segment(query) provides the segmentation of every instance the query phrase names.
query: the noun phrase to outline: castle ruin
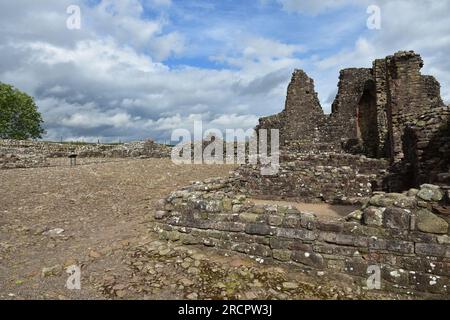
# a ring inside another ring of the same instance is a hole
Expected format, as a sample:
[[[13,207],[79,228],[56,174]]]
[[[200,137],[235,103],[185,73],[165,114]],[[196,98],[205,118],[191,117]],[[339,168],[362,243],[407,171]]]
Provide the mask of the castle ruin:
[[[426,183],[450,184],[450,143],[449,132],[450,108],[444,104],[440,96],[440,85],[434,77],[422,75],[420,71],[423,66],[422,57],[412,51],[403,51],[382,59],[374,60],[372,68],[356,68],[344,69],[340,73],[337,95],[332,105],[331,115],[324,114],[314,88],[314,81],[301,70],[295,70],[288,90],[285,108],[281,113],[261,119],[257,129],[280,129],[280,142],[286,151],[305,153],[319,148],[321,152],[336,152],[356,154],[362,154],[370,158],[389,160],[389,175],[384,177],[383,188],[388,191],[400,191]]]
[[[301,70],[295,71],[288,89],[285,109],[279,114],[261,119],[257,129],[280,129],[280,167],[277,175],[267,176],[261,174],[260,165],[244,164],[227,178],[198,182],[174,192],[159,202],[159,209],[154,216],[156,221],[154,229],[161,238],[187,245],[198,244],[246,254],[263,261],[276,261],[299,267],[308,272],[318,271],[338,276],[343,275],[366,287],[370,267],[380,267],[382,290],[412,294],[417,292],[448,297],[450,293],[450,131],[450,106],[445,106],[440,96],[440,85],[433,77],[420,75],[423,62],[419,55],[409,50],[375,61],[370,69],[346,69],[340,72],[339,89],[330,115],[325,115],[321,108],[312,80]],[[342,217],[328,217],[322,214],[298,209],[296,203],[319,202],[329,204],[359,205],[357,209]]]

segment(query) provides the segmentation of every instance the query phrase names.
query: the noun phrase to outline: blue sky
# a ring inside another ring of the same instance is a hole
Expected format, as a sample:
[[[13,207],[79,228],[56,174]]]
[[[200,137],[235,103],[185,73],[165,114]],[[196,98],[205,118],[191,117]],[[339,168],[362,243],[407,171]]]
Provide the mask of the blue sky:
[[[412,0],[261,0],[247,1],[225,0],[43,0],[19,0],[0,2],[0,81],[10,83],[34,96],[43,115],[47,132],[46,139],[54,140],[121,141],[151,138],[161,141],[169,138],[175,128],[190,128],[194,120],[202,119],[206,128],[252,128],[260,117],[276,113],[283,109],[287,85],[294,68],[304,69],[314,80],[323,109],[328,112],[336,93],[339,70],[348,67],[370,67],[373,60],[401,50],[414,50],[422,55],[425,61],[423,73],[435,75],[442,85],[442,95],[447,104],[450,100],[450,25],[448,21],[450,1]],[[75,4],[81,8],[81,30],[66,29],[67,7]],[[378,31],[367,28],[368,5],[377,5],[381,11],[381,27]]]

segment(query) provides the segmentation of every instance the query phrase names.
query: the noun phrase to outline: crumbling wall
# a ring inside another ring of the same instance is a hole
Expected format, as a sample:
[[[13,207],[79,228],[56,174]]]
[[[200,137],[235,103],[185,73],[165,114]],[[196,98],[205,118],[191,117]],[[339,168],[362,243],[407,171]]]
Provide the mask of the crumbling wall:
[[[415,121],[407,125],[403,139],[404,157],[402,165],[404,166],[407,173],[411,178],[411,185],[419,185],[423,183],[428,182],[444,185],[450,185],[450,106],[440,108],[436,108],[429,111],[421,116]]]
[[[45,156],[41,155],[21,152],[11,153],[7,153],[1,150],[0,151],[0,169],[12,169],[23,168],[40,167],[44,167],[49,165]]]
[[[319,141],[319,124],[323,122],[325,117],[316,93],[314,86],[314,81],[302,70],[295,70],[290,83],[288,87],[285,108],[280,114],[274,116],[262,118],[256,129],[280,129],[280,141],[281,145],[285,145],[290,141],[301,141],[310,142]]]
[[[328,129],[322,131],[329,133],[322,136],[322,140],[329,142],[339,140],[345,143],[349,140],[362,140],[361,131],[364,131],[365,127],[361,125],[370,121],[362,116],[365,110],[360,111],[359,107],[361,100],[369,85],[373,83],[371,69],[365,68],[349,68],[341,71],[339,79],[337,95],[332,105],[332,111],[325,125]]]
[[[440,86],[434,77],[421,75],[420,71],[423,66],[422,57],[412,51],[401,51],[382,59],[374,60],[372,68],[352,68],[342,70],[339,77],[338,92],[332,107],[332,113],[328,116],[322,115],[312,81],[303,71],[296,70],[288,89],[285,110],[278,115],[262,119],[258,128],[279,129],[284,153],[288,153],[317,151],[322,152],[346,152],[354,154],[363,154],[369,157],[389,159],[391,164],[390,173],[383,181],[386,190],[396,191],[428,182],[444,184],[449,182],[448,145],[448,108],[444,105],[440,96]],[[305,169],[300,162],[296,172]],[[264,181],[263,178],[254,178],[258,181]],[[321,197],[319,191],[315,197]],[[303,177],[297,177],[300,182]]]
[[[25,140],[4,140],[0,139],[0,168],[4,169],[37,167],[48,166],[47,158],[57,158],[66,157],[70,154],[75,153],[81,158],[90,158],[94,157],[105,158],[168,158],[171,154],[171,147],[164,145],[158,144],[151,140],[134,142],[117,145],[109,144],[79,144],[59,143]]]
[[[378,86],[377,95],[380,95],[378,105],[380,117],[386,117],[388,134],[386,136],[384,127],[380,128],[381,135],[388,140],[379,142],[388,146],[387,151],[387,156],[394,162],[400,161],[404,158],[403,137],[407,125],[414,122],[422,115],[435,109],[444,107],[440,94],[440,86],[434,77],[421,75],[420,71],[423,66],[423,61],[420,56],[412,51],[402,51],[382,59],[374,61],[374,77],[376,82],[380,82],[384,87]]]
[[[448,202],[449,194],[435,186],[425,185],[419,190],[411,190],[402,194],[376,194],[359,210],[352,213],[344,220],[329,220],[310,212],[302,212],[290,206],[266,205],[256,205],[236,188],[237,178],[212,179],[202,183],[197,183],[172,193],[159,203],[160,210],[155,213],[156,224],[154,230],[159,233],[161,238],[186,244],[199,244],[247,254],[256,257],[260,261],[276,261],[293,264],[306,269],[324,272],[347,274],[365,286],[368,276],[369,266],[378,266],[381,271],[381,285],[383,290],[408,292],[412,290],[439,294],[444,296],[450,294],[450,241],[448,224],[449,219],[433,209]]]
[[[241,166],[236,172],[241,187],[247,194],[259,199],[291,200],[303,202],[324,202],[338,204],[350,204],[359,203],[371,195],[374,190],[380,190],[389,165],[388,161],[379,159],[371,159],[361,155],[352,155],[343,153],[325,152],[317,153],[281,153],[279,172],[275,175],[266,176],[261,174],[259,166],[255,165]]]

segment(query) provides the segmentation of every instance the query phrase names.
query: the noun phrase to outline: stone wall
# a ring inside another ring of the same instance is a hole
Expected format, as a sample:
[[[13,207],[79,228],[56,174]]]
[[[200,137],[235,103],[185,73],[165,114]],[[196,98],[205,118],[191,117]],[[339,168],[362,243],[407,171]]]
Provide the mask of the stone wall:
[[[49,165],[45,156],[35,154],[19,153],[6,153],[0,150],[0,169],[10,169],[21,168],[40,167],[44,167]]]
[[[391,165],[383,183],[386,191],[399,191],[425,183],[449,184],[450,180],[449,162],[450,134],[449,130],[450,108],[444,105],[440,96],[440,86],[434,77],[421,75],[420,71],[423,66],[422,57],[412,51],[401,51],[382,59],[374,60],[372,68],[353,68],[341,70],[337,95],[332,107],[332,113],[326,116],[321,111],[313,81],[301,70],[295,71],[288,89],[285,109],[278,115],[262,118],[257,129],[280,129],[281,147],[285,153],[307,153],[345,152],[353,154],[363,154],[371,158],[388,159]],[[315,166],[307,162],[299,162],[295,172],[308,171]],[[254,185],[268,179],[254,175]],[[279,182],[272,180],[262,185],[272,183],[276,186]],[[293,186],[290,180],[288,184],[287,190]],[[321,197],[321,193],[317,191],[315,198]],[[332,184],[339,186],[332,177]],[[296,176],[296,173],[289,173],[288,176]],[[373,174],[378,174],[376,167]],[[272,194],[268,188],[268,195]]]
[[[322,136],[322,140],[329,142],[334,140],[341,141],[356,139],[362,139],[358,124],[359,118],[359,104],[364,94],[366,88],[368,84],[373,83],[371,69],[365,68],[349,68],[341,71],[339,79],[337,95],[332,105],[332,112],[328,118],[325,125],[328,129],[322,131],[329,133]]]
[[[76,154],[81,158],[99,157],[100,158],[163,158],[170,157],[171,147],[164,145],[158,144],[150,140],[144,141],[134,142],[116,145],[112,144],[80,144],[58,143],[24,140],[0,140],[0,168],[6,169],[17,168],[39,167],[48,165],[47,158],[54,158],[67,157],[71,154]]]
[[[404,158],[403,147],[403,137],[407,124],[414,122],[422,115],[435,109],[445,107],[440,96],[440,85],[434,77],[421,75],[420,71],[423,66],[423,61],[420,56],[412,51],[402,51],[382,59],[374,61],[374,77],[376,82],[381,82],[385,87],[377,86],[377,99],[382,101],[377,103],[378,109],[377,111],[381,117],[385,117],[386,122],[380,125],[380,132],[385,132],[385,127],[387,127],[388,134],[384,137],[388,141],[381,141],[382,144],[388,145],[387,154],[394,162],[400,161]]]
[[[421,116],[413,122],[407,125],[403,139],[403,144],[404,154],[403,165],[408,174],[412,176],[412,185],[419,185],[423,183],[428,182],[444,185],[450,185],[450,107],[443,107],[431,110]]]
[[[310,212],[302,212],[290,206],[266,205],[256,205],[236,188],[237,178],[212,179],[203,183],[199,182],[175,192],[159,202],[160,210],[155,213],[156,225],[153,229],[164,239],[182,243],[186,245],[199,244],[247,254],[262,262],[276,261],[293,264],[305,269],[319,270],[323,272],[347,274],[364,286],[368,277],[368,267],[375,265],[381,268],[381,284],[383,290],[408,292],[415,291],[425,292],[448,296],[450,285],[450,240],[448,227],[449,217],[440,206],[449,204],[449,193],[431,185],[425,185],[419,190],[411,190],[402,194],[376,194],[360,209],[341,220],[329,220]]]
[[[280,129],[280,142],[283,146],[289,141],[297,140],[304,141],[318,141],[320,138],[318,128],[324,120],[324,115],[319,102],[317,94],[314,87],[314,81],[305,74],[304,70],[295,70],[287,90],[287,96],[284,110],[279,114],[273,116],[260,119],[260,123],[256,129]]]
[[[280,168],[278,174],[269,176],[261,175],[259,166],[252,165],[241,166],[236,172],[241,188],[245,189],[246,193],[256,198],[280,200],[291,200],[305,202],[323,202],[339,204],[350,204],[359,203],[371,195],[374,190],[381,190],[389,165],[388,161],[368,158],[362,155],[352,155],[344,153],[326,152],[321,151],[316,153],[290,153],[282,152],[280,160]]]

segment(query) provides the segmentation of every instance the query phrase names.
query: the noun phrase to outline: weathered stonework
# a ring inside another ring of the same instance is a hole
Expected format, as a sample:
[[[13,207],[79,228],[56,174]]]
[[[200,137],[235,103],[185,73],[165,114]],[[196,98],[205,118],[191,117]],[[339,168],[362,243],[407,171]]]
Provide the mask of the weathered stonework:
[[[43,167],[48,166],[48,161],[47,163],[46,157],[38,154],[12,153],[7,153],[0,150],[0,169],[9,169],[22,168],[39,167]]]
[[[319,137],[318,128],[318,123],[324,116],[316,93],[314,87],[314,81],[306,75],[305,71],[299,70],[295,70],[288,88],[285,108],[283,112],[277,115],[260,120],[260,125],[257,129],[263,128],[272,129],[280,128],[280,142],[284,144],[294,140],[318,141]]]
[[[11,140],[0,140],[0,169],[40,167],[49,165],[46,159],[66,157],[70,154],[74,153],[81,158],[90,158],[94,157],[103,158],[166,158],[170,157],[171,151],[171,147],[164,145],[158,144],[150,140],[144,141],[134,142],[117,145],[101,144],[67,144],[46,142],[23,140],[25,141]]]
[[[406,168],[407,174],[411,176],[410,186],[419,185],[426,182],[437,183],[443,185],[450,185],[450,107],[441,107],[441,108],[426,112],[415,121],[407,125],[403,139],[404,143],[404,155],[403,164]]]
[[[256,205],[240,192],[236,177],[225,179],[212,179],[202,183],[196,183],[173,193],[167,198],[160,201],[160,210],[155,214],[156,224],[155,231],[159,233],[161,238],[185,244],[199,244],[247,254],[262,260],[289,263],[308,269],[340,273],[353,277],[364,286],[368,276],[368,267],[375,265],[380,267],[382,272],[382,290],[409,292],[411,290],[444,295],[450,294],[450,251],[448,227],[449,217],[441,216],[434,208],[438,205],[443,205],[446,199],[424,201],[415,190],[401,194],[378,193],[367,200],[357,215],[353,213],[344,219],[332,219],[321,217],[309,212],[302,212],[290,206],[268,205]],[[444,193],[438,186],[424,185],[419,191],[429,190]],[[423,220],[425,211],[429,222]]]
[[[389,165],[388,161],[381,159],[371,159],[361,155],[353,155],[344,153],[326,152],[319,152],[315,153],[282,153],[280,161],[280,168],[277,174],[269,176],[261,175],[259,166],[242,165],[235,173],[239,178],[240,187],[255,198],[268,199],[278,199],[308,202],[324,202],[342,204],[350,204],[359,203],[371,195],[374,190],[381,190]]]
[[[373,68],[346,69],[341,72],[338,86],[339,90],[330,115],[325,115],[321,109],[312,80],[302,70],[296,70],[288,89],[285,109],[279,114],[261,119],[257,129],[280,129],[280,171],[275,175],[261,175],[261,165],[243,165],[227,179],[216,179],[194,184],[175,192],[160,202],[160,210],[154,215],[157,222],[155,229],[161,238],[188,244],[199,244],[244,253],[265,261],[276,261],[298,265],[306,269],[345,274],[366,285],[370,265],[381,267],[382,289],[392,291],[432,293],[447,297],[450,293],[450,167],[450,109],[441,102],[439,85],[433,77],[421,75],[422,59],[413,52],[399,52],[392,56],[374,61]],[[291,206],[259,205],[248,198],[346,204],[361,204],[360,208],[343,219],[328,218],[309,212],[302,212]]]
[[[344,153],[363,154],[371,158],[388,159],[389,165],[383,177],[379,176],[378,165],[372,173],[378,176],[375,190],[379,188],[388,191],[400,191],[426,183],[450,184],[450,107],[444,105],[440,96],[440,84],[431,76],[424,76],[419,73],[424,63],[420,56],[411,51],[403,51],[382,59],[375,60],[372,68],[353,68],[341,70],[337,95],[332,107],[332,112],[329,116],[322,113],[314,88],[313,82],[302,70],[296,70],[288,89],[285,109],[278,115],[262,118],[257,128],[278,128],[280,132],[283,158],[289,160],[300,153],[307,154],[322,154],[326,159],[329,153]],[[298,172],[310,168],[310,162],[298,163],[292,176],[298,176]],[[300,189],[289,188],[300,195]],[[261,194],[260,190],[254,189],[254,194]],[[244,175],[243,179],[253,179],[248,175]],[[339,163],[333,163],[332,167],[338,167]],[[335,179],[331,178],[331,183],[336,185]],[[254,177],[259,182],[265,179]],[[314,196],[320,198],[320,192]],[[279,192],[274,195],[282,196]]]

